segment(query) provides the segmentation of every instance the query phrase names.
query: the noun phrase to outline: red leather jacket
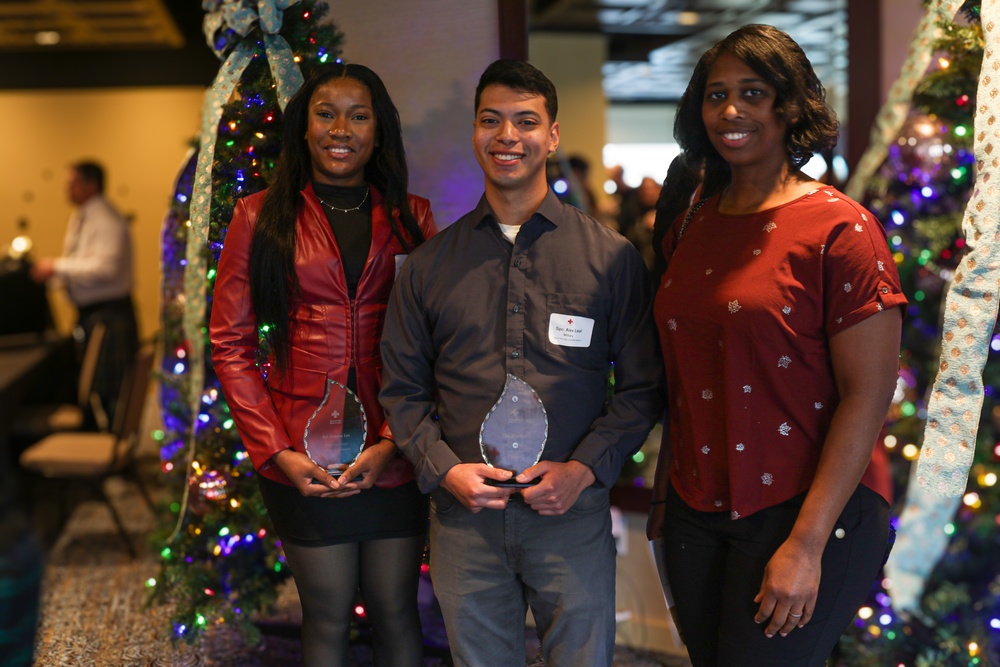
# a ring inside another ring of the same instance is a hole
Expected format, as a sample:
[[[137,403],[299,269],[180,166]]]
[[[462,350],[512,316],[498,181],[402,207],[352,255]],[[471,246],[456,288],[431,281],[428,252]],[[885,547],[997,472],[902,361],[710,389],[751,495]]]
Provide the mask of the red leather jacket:
[[[396,258],[406,252],[391,230],[384,211],[382,194],[372,188],[372,245],[353,302],[349,298],[338,246],[330,226],[310,183],[302,192],[304,203],[298,216],[295,266],[302,294],[293,307],[289,366],[281,378],[273,372],[265,382],[255,362],[258,348],[258,335],[248,279],[248,262],[253,229],[264,198],[264,191],[238,200],[218,266],[210,324],[213,364],[233,417],[255,469],[275,482],[291,483],[270,457],[287,447],[303,452],[303,434],[306,424],[324,398],[327,377],[346,385],[349,368],[355,366],[358,395],[369,421],[366,446],[390,435],[378,397],[381,386],[382,361],[379,347],[385,312],[396,272]],[[412,466],[402,457],[392,461],[375,483],[379,486],[396,486],[412,479]],[[428,200],[409,194],[409,204],[426,238],[437,232]]]

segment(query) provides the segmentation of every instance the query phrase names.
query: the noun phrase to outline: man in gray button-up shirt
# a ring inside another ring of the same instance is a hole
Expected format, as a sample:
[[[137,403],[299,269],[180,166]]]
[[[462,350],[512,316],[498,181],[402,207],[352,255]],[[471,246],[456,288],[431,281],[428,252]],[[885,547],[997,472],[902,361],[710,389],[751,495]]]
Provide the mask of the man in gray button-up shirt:
[[[543,74],[525,62],[497,61],[485,71],[477,88],[473,146],[485,177],[485,193],[477,208],[416,250],[401,270],[387,314],[382,343],[385,378],[380,397],[399,448],[415,466],[421,489],[432,494],[431,573],[457,665],[524,665],[524,604],[531,606],[549,667],[611,664],[614,642],[614,546],[610,531],[608,489],[619,475],[624,459],[637,450],[662,410],[662,368],[651,310],[651,288],[642,259],[624,238],[559,199],[548,189],[544,162],[560,141],[555,88]],[[508,374],[530,384],[545,405],[549,435],[540,461],[523,471],[508,471],[486,465],[478,441],[481,424],[502,393]],[[489,483],[512,479],[528,487],[513,490]],[[614,395],[608,399],[608,376],[614,370]]]

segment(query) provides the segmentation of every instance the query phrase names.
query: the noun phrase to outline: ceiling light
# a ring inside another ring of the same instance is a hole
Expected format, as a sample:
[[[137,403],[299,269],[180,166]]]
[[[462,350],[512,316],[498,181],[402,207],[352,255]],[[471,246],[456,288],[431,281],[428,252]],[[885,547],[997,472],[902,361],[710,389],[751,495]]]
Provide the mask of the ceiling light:
[[[697,25],[700,21],[700,15],[698,12],[690,11],[682,11],[677,14],[677,24],[685,26],[690,26]]]
[[[61,36],[59,32],[49,30],[51,31],[40,31],[36,33],[35,38],[36,45],[49,46],[54,45],[60,42]]]

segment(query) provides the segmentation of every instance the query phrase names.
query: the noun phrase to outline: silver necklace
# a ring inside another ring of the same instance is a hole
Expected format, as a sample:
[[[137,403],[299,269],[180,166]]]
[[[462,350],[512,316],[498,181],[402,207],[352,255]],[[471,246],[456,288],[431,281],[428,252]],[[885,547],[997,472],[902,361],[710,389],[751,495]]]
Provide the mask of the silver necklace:
[[[330,209],[334,211],[345,213],[356,211],[360,209],[364,205],[368,198],[371,187],[367,187],[364,197],[358,205],[352,208],[342,209],[344,208],[339,208],[328,203],[317,195],[316,196],[319,201]]]

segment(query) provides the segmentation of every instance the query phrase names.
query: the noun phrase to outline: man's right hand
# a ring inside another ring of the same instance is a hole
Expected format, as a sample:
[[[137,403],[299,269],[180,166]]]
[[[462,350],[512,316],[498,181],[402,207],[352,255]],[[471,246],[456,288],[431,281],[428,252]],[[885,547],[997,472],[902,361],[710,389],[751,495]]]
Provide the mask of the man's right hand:
[[[440,485],[475,514],[485,508],[494,509],[504,509],[514,489],[497,487],[486,484],[485,480],[508,481],[512,475],[511,471],[502,470],[480,463],[467,463],[456,465],[449,469]]]

